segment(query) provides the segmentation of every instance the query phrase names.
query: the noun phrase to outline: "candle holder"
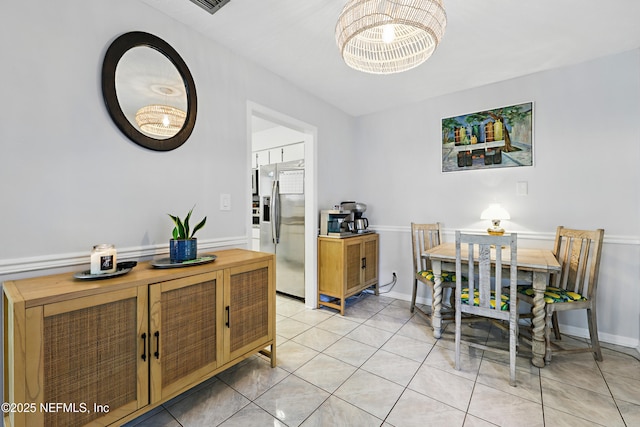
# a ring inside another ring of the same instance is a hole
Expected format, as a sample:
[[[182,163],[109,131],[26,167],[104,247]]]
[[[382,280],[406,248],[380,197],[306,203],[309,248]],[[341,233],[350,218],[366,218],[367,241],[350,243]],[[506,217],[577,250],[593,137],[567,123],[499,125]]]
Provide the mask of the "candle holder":
[[[100,244],[93,246],[91,253],[91,262],[90,273],[93,275],[112,273],[116,272],[117,266],[117,255],[115,247],[113,244]]]

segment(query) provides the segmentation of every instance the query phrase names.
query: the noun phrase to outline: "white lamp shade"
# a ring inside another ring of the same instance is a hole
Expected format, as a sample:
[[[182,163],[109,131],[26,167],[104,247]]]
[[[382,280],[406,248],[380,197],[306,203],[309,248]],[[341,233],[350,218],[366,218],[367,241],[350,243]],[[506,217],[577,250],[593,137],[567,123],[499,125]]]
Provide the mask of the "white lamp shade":
[[[492,204],[481,213],[480,219],[489,220],[495,220],[510,219],[510,216],[508,212],[498,204]]]
[[[142,107],[136,112],[135,119],[140,129],[146,133],[156,136],[168,138],[176,135],[182,128],[186,119],[186,112],[177,108],[167,105],[153,104]]]
[[[337,22],[335,33],[336,41],[346,65],[360,71],[376,74],[392,74],[412,69],[427,60],[435,50],[444,34],[447,22],[442,0],[348,0]]]

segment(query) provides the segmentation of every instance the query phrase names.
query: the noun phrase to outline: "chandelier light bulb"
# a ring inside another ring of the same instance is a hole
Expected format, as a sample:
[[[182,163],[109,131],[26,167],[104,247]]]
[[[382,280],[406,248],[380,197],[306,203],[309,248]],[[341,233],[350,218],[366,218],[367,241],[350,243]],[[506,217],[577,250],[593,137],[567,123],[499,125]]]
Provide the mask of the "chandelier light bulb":
[[[395,38],[395,28],[394,24],[387,24],[383,26],[382,31],[382,39],[384,43],[388,44],[393,42]]]

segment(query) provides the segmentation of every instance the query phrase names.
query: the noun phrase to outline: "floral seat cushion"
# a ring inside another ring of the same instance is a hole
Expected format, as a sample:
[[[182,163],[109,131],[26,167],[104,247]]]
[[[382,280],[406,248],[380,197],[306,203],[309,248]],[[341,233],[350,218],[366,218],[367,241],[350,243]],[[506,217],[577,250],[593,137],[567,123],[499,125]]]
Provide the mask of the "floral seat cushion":
[[[509,306],[510,300],[509,295],[501,294],[501,301],[500,310],[504,311],[509,310],[510,304]],[[469,305],[469,289],[464,287],[461,291],[461,303]],[[496,300],[495,291],[492,289],[491,294],[490,304],[491,308],[495,308],[496,304]],[[479,306],[479,290],[475,289],[474,291],[474,295],[473,306]]]
[[[455,272],[442,271],[441,276],[442,283],[443,282],[454,282],[456,281],[456,277]],[[418,274],[423,277],[427,280],[433,282],[434,282],[434,278],[435,276],[432,270],[430,269],[428,270],[420,271]]]
[[[544,293],[544,298],[546,303],[568,302],[588,300],[582,295],[578,293],[555,287],[547,287]],[[522,287],[519,287],[518,292],[524,295],[532,297],[536,294],[534,290],[531,286],[526,286]]]

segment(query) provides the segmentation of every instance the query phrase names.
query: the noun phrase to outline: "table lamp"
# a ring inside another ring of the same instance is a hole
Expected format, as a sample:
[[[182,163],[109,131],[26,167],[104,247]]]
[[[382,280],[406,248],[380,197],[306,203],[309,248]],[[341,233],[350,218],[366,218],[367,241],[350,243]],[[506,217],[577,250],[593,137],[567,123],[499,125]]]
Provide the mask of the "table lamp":
[[[510,219],[510,216],[508,212],[498,204],[492,204],[481,213],[481,219],[487,219],[492,221],[493,226],[487,229],[488,234],[493,235],[503,235],[505,231],[504,229],[500,227],[500,221],[503,219]]]

